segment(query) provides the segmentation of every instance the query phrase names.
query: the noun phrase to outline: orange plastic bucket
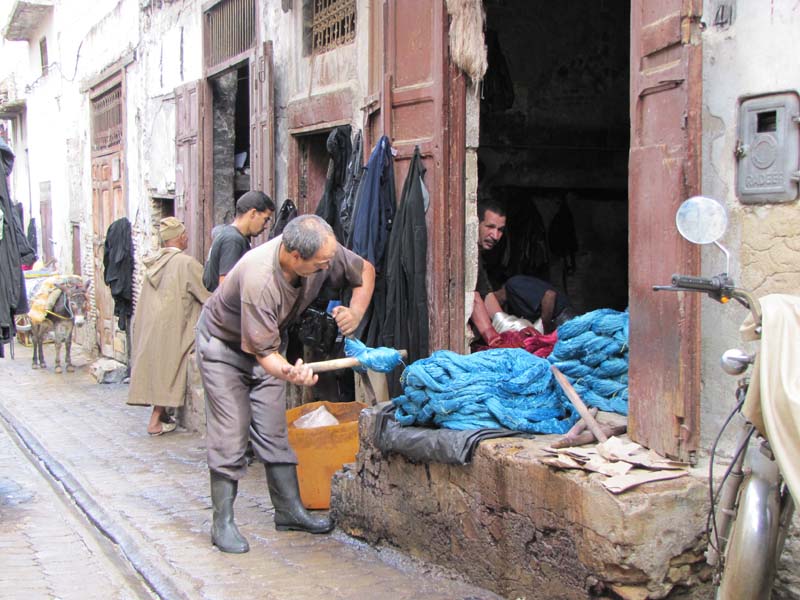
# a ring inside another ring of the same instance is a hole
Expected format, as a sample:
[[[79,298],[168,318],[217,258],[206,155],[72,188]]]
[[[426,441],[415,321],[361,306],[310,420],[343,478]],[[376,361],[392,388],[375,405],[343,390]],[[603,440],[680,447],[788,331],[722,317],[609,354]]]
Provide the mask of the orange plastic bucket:
[[[331,480],[334,473],[342,468],[344,464],[354,462],[359,445],[358,432],[358,415],[367,405],[358,402],[336,403],[320,401],[302,405],[287,411],[288,439],[298,458],[298,479],[302,502],[306,508],[319,509],[326,509],[330,507]],[[294,422],[302,416],[319,408],[324,405],[328,411],[340,421],[338,425],[306,429],[294,428]]]

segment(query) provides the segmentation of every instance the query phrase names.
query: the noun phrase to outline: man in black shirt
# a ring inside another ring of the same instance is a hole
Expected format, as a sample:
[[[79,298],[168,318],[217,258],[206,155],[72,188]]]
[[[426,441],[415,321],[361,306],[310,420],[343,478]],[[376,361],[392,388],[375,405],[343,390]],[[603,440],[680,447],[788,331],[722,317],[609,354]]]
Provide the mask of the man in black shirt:
[[[204,268],[203,283],[208,290],[212,292],[221,284],[227,274],[244,254],[251,248],[250,238],[259,235],[264,230],[274,214],[275,206],[273,201],[264,193],[257,191],[248,191],[236,202],[236,217],[231,225],[223,226],[213,240],[208,259]]]
[[[494,248],[503,237],[506,225],[506,209],[501,203],[491,200],[479,202],[478,209],[479,224],[478,235],[479,256],[477,279],[472,313],[470,319],[475,328],[484,340],[490,346],[500,342],[500,336],[492,325],[492,316],[496,313],[501,311],[500,301],[497,299],[486,272],[483,262],[482,254]]]
[[[478,233],[479,259],[478,264],[478,272],[472,313],[469,320],[488,346],[502,345],[502,338],[493,325],[494,316],[504,312],[536,322],[541,317],[543,330],[546,335],[574,316],[570,302],[564,294],[560,293],[548,282],[529,275],[517,275],[507,280],[505,284],[496,288],[492,285],[484,263],[484,254],[495,248],[505,234],[507,217],[505,207],[502,203],[490,199],[479,202],[478,209],[479,224]]]

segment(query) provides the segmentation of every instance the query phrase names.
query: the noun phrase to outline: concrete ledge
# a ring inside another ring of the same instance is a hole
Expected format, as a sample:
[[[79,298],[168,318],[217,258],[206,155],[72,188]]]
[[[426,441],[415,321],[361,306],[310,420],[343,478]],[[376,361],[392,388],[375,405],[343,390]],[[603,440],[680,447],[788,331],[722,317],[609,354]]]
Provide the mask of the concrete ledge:
[[[360,418],[361,447],[356,461],[335,476],[332,491],[332,511],[344,532],[374,544],[387,543],[414,556],[459,571],[473,583],[510,598],[541,599],[576,599],[611,591],[622,598],[711,597],[706,582],[710,575],[703,558],[707,492],[704,482],[694,477],[647,484],[615,497],[598,483],[597,475],[574,471],[555,471],[541,463],[542,450],[555,436],[542,436],[535,440],[508,438],[481,442],[470,465],[415,464],[398,455],[385,456],[371,444],[376,410],[365,409]]]

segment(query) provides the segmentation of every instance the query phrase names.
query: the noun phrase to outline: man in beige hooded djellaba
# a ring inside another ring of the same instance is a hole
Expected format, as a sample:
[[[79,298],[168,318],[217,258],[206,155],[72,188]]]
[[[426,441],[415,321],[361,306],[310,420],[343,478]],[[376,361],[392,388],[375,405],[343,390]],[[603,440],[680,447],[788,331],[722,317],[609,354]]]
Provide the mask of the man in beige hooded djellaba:
[[[176,426],[167,416],[166,408],[183,406],[185,398],[188,366],[195,339],[194,329],[204,302],[211,295],[202,283],[203,268],[199,262],[183,252],[188,246],[188,236],[182,223],[174,217],[168,217],[160,221],[159,233],[163,246],[157,253],[144,259],[144,275],[132,325],[132,366],[128,404],[154,406],[146,431],[151,435],[160,435],[174,430]]]

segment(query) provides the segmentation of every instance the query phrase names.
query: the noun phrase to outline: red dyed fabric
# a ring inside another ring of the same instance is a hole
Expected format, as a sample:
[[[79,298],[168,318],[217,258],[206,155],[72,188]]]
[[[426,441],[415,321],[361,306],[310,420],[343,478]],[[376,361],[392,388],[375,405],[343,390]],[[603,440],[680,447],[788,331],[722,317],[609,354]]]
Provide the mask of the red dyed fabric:
[[[490,346],[476,344],[473,348],[475,352],[497,348],[521,348],[533,354],[542,358],[548,357],[552,351],[558,339],[556,331],[546,335],[540,333],[536,330],[532,328],[526,328],[519,331],[508,331],[500,334],[500,343]]]

